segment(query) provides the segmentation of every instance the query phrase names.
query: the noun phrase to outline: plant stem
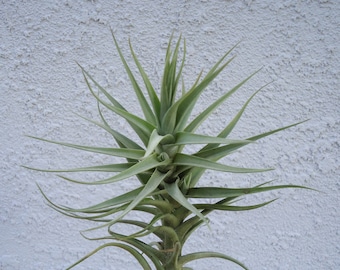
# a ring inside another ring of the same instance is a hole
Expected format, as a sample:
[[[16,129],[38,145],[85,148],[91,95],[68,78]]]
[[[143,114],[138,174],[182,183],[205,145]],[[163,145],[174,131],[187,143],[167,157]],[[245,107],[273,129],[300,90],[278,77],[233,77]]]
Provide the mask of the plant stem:
[[[176,242],[173,247],[173,248],[168,251],[171,251],[167,254],[169,254],[169,259],[164,268],[166,270],[180,270],[183,268],[178,265],[178,258],[180,257],[181,253],[181,244],[178,242]]]

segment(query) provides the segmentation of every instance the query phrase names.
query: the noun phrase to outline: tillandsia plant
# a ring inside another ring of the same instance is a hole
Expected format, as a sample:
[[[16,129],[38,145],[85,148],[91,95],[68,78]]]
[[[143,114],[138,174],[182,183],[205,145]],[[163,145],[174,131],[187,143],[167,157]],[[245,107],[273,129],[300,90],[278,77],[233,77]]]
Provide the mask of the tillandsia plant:
[[[299,124],[297,123],[243,139],[232,139],[228,136],[237,124],[250,101],[262,88],[256,91],[217,136],[211,136],[194,133],[204,121],[235,92],[256,74],[255,72],[228,91],[196,116],[191,116],[197,100],[210,83],[224,70],[233,59],[230,55],[233,48],[224,55],[204,76],[202,71],[191,87],[186,90],[182,78],[182,72],[185,60],[185,42],[180,36],[176,43],[171,36],[166,52],[164,71],[160,91],[155,90],[129,42],[131,55],[144,85],[145,92],[131,70],[112,32],[115,45],[139,102],[144,117],[132,114],[93,78],[84,68],[80,66],[87,86],[98,103],[98,110],[101,122],[86,119],[112,135],[116,148],[79,145],[32,137],[43,141],[94,153],[124,158],[121,163],[62,170],[37,170],[52,172],[74,172],[93,171],[115,173],[109,177],[88,182],[78,180],[61,175],[57,175],[70,182],[89,185],[102,185],[115,183],[123,180],[132,181],[131,177],[138,179],[140,186],[125,193],[85,208],[78,209],[55,204],[40,190],[51,207],[69,217],[97,222],[98,226],[87,231],[106,228],[107,232],[105,236],[96,238],[84,237],[93,240],[110,240],[68,268],[68,270],[105,247],[118,247],[130,253],[136,258],[143,269],[172,270],[192,269],[187,264],[192,261],[211,257],[225,259],[235,263],[244,269],[248,269],[242,263],[226,255],[216,252],[199,252],[188,254],[182,254],[183,246],[195,230],[203,224],[208,224],[208,214],[214,211],[244,211],[262,207],[272,202],[273,200],[254,205],[242,206],[235,204],[241,197],[251,194],[286,188],[303,188],[296,185],[273,185],[269,182],[246,188],[229,188],[213,186],[198,186],[199,181],[206,170],[214,170],[229,173],[257,173],[269,170],[229,166],[218,161],[239,149],[262,138]],[[143,145],[133,140],[110,126],[102,111],[103,107],[125,120],[138,136]],[[127,214],[134,211],[144,212],[152,216],[148,221],[126,218]],[[137,228],[132,234],[123,234],[114,229],[116,224]],[[183,148],[194,144],[199,146],[199,150],[191,154],[186,153]],[[143,242],[144,236],[151,236],[157,239],[149,243]]]

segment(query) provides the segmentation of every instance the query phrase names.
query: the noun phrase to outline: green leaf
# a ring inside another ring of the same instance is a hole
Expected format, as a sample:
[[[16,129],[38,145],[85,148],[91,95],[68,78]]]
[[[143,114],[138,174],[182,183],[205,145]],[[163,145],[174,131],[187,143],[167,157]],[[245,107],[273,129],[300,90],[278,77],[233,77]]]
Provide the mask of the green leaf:
[[[157,122],[155,116],[152,111],[147,101],[136,80],[127,63],[123,55],[114,35],[112,31],[111,31],[114,41],[115,45],[120,57],[126,71],[129,77],[137,97],[140,104],[146,120],[151,123],[157,126]]]
[[[258,70],[249,76],[240,83],[233,88],[217,100],[206,109],[197,116],[185,129],[186,132],[190,132],[194,131],[200,126],[202,122],[208,118],[211,114],[214,111],[229,97],[234,93],[249,80],[256,74],[260,71]],[[223,136],[218,136],[221,137]]]
[[[201,158],[196,156],[183,154],[180,153],[175,156],[173,163],[175,165],[187,166],[191,167],[195,167],[214,170],[227,172],[236,173],[248,173],[263,172],[271,170],[272,169],[262,169],[244,168],[234,167],[214,162],[207,159]]]
[[[238,265],[243,268],[243,269],[248,270],[242,263],[231,257],[223,254],[222,253],[212,252],[195,252],[197,253],[193,253],[182,256],[179,260],[179,264],[182,266],[192,261],[205,258],[219,258],[227,260],[232,262]]]
[[[149,142],[147,148],[143,157],[144,158],[150,155],[159,145],[162,141],[173,141],[173,136],[170,134],[165,135],[163,136],[159,135],[156,129],[155,129],[150,136]]]
[[[179,131],[184,129],[184,128],[194,106],[199,97],[202,92],[226,67],[234,58],[232,58],[224,64],[218,69],[216,64],[210,71],[202,80],[198,85],[191,89],[179,100],[177,105],[175,104],[178,108],[177,112],[178,118],[176,122],[177,124],[175,130]],[[230,50],[223,58],[231,52]]]
[[[28,136],[28,137],[36,139],[42,141],[59,145],[76,149],[90,152],[108,155],[133,159],[137,160],[142,158],[145,153],[145,151],[143,150],[131,149],[124,148],[126,149],[118,148],[110,148],[100,147],[86,146],[74,144],[63,142],[61,142],[50,140],[45,139],[32,136]]]
[[[166,214],[170,213],[174,210],[174,206],[171,203],[164,200],[156,199],[146,198],[148,199],[144,199],[140,204],[145,205],[149,205],[154,206],[162,212],[160,213]],[[164,189],[163,192],[165,192]],[[153,192],[152,194],[154,194]]]
[[[275,201],[276,199],[259,204],[246,206],[222,205],[224,204],[194,204],[194,206],[198,209],[203,209],[207,210],[207,209],[211,210],[230,211],[247,211],[260,208],[269,204]]]
[[[160,114],[160,102],[158,97],[147,75],[138,60],[137,56],[135,54],[130,41],[129,42],[130,50],[136,65],[138,68],[143,80],[147,90],[154,110],[155,116],[159,116]],[[160,120],[158,119],[157,119],[158,121]]]
[[[176,126],[176,108],[169,114],[169,109],[174,105],[178,84],[184,64],[186,50],[184,45],[184,51],[179,72],[176,74],[177,61],[179,48],[181,37],[177,41],[174,53],[171,53],[170,47],[171,43],[170,39],[165,61],[165,65],[162,83],[161,94],[161,105],[160,124],[160,128],[159,130],[161,134],[172,134],[175,126]]]
[[[236,125],[237,124],[248,105],[255,95],[268,85],[270,84],[268,83],[259,89],[250,97],[232,120],[218,135],[218,137],[225,138],[229,135]],[[218,147],[220,145],[218,144],[210,144],[201,149],[200,152],[206,151],[206,150]],[[256,74],[258,72],[257,70]],[[255,74],[251,75],[252,76]]]
[[[110,133],[121,148],[127,148],[138,149],[142,149],[138,144],[116,131],[111,129],[105,119],[102,113],[99,105],[101,104],[97,101],[98,111],[102,120],[104,124],[104,127],[108,129],[109,133]],[[137,175],[137,177],[142,184],[145,184],[148,178],[147,178],[145,174],[139,174],[141,175]],[[126,160],[129,162],[133,161],[134,160],[128,159]]]
[[[184,245],[184,244],[189,237],[203,222],[203,221],[196,216],[195,216],[186,220],[176,228],[176,232],[177,232],[180,239],[182,239],[182,245]],[[226,198],[215,203],[217,205],[223,205],[228,203],[235,199],[235,197],[230,197],[232,198]],[[212,209],[203,209],[205,210],[201,211],[202,215],[206,216],[214,210]]]
[[[202,150],[196,153],[195,155],[200,157],[203,158],[207,158],[212,160],[216,160],[220,159],[244,146],[248,144],[249,143],[238,143],[236,144],[226,145],[218,147],[217,147],[203,151]],[[300,124],[306,121],[304,121],[293,124],[280,128],[267,132],[251,137],[246,139],[246,141],[256,141],[260,139],[284,130]]]
[[[72,179],[63,176],[59,176],[62,178],[71,182],[82,184],[93,185],[107,184],[123,180],[124,179],[134,176],[159,166],[167,165],[169,161],[164,161],[160,162],[157,158],[156,154],[152,154],[154,155],[151,155],[139,162],[129,168],[114,176],[106,179],[93,182],[85,182]]]
[[[134,246],[144,253],[147,257],[148,256],[155,266],[156,268],[156,270],[164,270],[164,268],[160,262],[161,261],[165,261],[165,254],[153,248],[149,245],[144,243],[145,242],[140,241],[137,239],[128,239],[126,240],[121,240],[123,241],[133,246]]]
[[[91,229],[87,230],[87,231],[91,230],[95,230],[101,228],[109,226],[111,226],[116,223],[120,220],[132,210],[144,199],[157,189],[160,184],[165,179],[170,175],[170,172],[169,172],[165,174],[162,173],[157,170],[155,170],[153,174],[149,180],[137,196],[123,209],[122,213],[119,214],[119,216],[110,221],[103,225],[95,227]]]
[[[251,194],[275,190],[287,188],[301,188],[306,189],[306,187],[297,185],[285,185],[267,186],[259,185],[259,186],[247,188],[232,188],[210,187],[202,187],[190,188],[187,192],[186,197],[191,198],[225,198],[236,197],[248,194]]]
[[[208,220],[202,215],[200,211],[193,206],[185,197],[182,193],[180,189],[178,187],[178,180],[175,182],[170,184],[166,183],[164,185],[166,190],[171,197],[194,214],[207,223],[208,223]]]
[[[102,219],[102,218],[113,214],[123,210],[126,206],[127,205],[121,205],[117,207],[112,208],[104,208],[106,209],[101,208],[97,210],[93,207],[93,211],[91,207],[83,209],[76,209],[64,206],[61,206],[54,203],[50,200],[38,185],[38,187],[40,191],[48,203],[48,207],[49,206],[58,212],[64,215],[74,218],[81,219],[85,219],[93,221],[103,222],[107,222],[111,220],[111,219],[106,221]],[[77,213],[82,213],[87,215],[80,215]],[[142,212],[146,209],[141,209]],[[140,209],[136,209],[134,210],[138,210]],[[150,213],[153,214],[153,212]],[[147,212],[149,211],[144,211]]]
[[[116,141],[121,148],[126,148],[142,150],[143,148],[136,143],[119,132],[111,128],[107,123],[103,117],[99,108],[99,112],[104,123],[103,124],[93,120],[87,118],[77,114],[79,117],[103,129],[112,135],[112,136]]]
[[[146,236],[153,233],[156,229],[157,228],[153,226],[159,221],[160,221],[169,214],[156,214],[148,224],[146,222],[145,226],[142,226],[142,229],[128,236],[127,237],[127,238],[134,239]],[[128,220],[129,222],[129,224],[136,225],[138,226],[139,222],[134,220]],[[121,220],[125,223],[126,220]],[[117,221],[117,223],[120,223],[120,221]]]
[[[41,169],[24,166],[22,167],[29,169],[44,172],[91,172],[89,171],[98,172],[121,172],[129,168],[135,164],[136,163],[123,163],[119,164],[112,164],[96,166],[84,167],[68,169],[58,169],[60,170],[54,169]]]
[[[124,211],[129,204],[134,200],[143,189],[143,187],[138,189],[138,193],[134,193],[134,195],[131,199],[130,197],[125,198],[128,194],[124,194],[117,197],[123,197],[125,204],[120,204],[117,206],[112,206],[117,204],[115,198],[113,198],[100,204],[99,206],[96,205],[81,209],[75,209],[67,207],[61,207],[56,205],[49,201],[52,205],[62,211],[73,213],[77,213],[78,212],[87,214],[91,214],[105,213],[102,215],[91,216],[90,218],[97,218],[102,217],[113,214],[119,212]],[[132,210],[137,211],[143,211],[153,215],[157,215],[161,213],[167,213],[171,212],[173,207],[168,203],[164,201],[156,200],[148,198],[143,200]],[[154,191],[149,196],[159,193],[159,191]],[[154,207],[147,207],[149,206],[156,206]],[[105,222],[111,221],[112,219],[109,220]]]
[[[267,132],[251,137],[246,140],[248,140],[255,141],[268,136],[284,130],[301,124],[309,120],[305,120],[300,122],[299,122],[286,126],[280,128]]]
[[[142,191],[143,187],[140,187],[133,190],[123,194],[104,201],[100,203],[96,204],[92,206],[80,209],[72,209],[72,211],[81,212],[88,212],[101,210],[109,208],[126,203],[133,201],[133,199],[137,197],[140,192]]]
[[[196,134],[188,132],[177,132],[175,138],[175,145],[199,144],[203,144],[216,143],[224,144],[245,143],[249,143],[253,141],[242,140],[228,139],[215,137],[204,135]]]
[[[110,235],[110,236],[91,238],[88,237],[82,233],[81,234],[85,239],[98,241],[99,240],[118,240],[122,242],[126,243],[134,247],[139,250],[151,259],[151,260],[154,264],[156,268],[156,270],[164,270],[164,269],[160,263],[161,261],[165,262],[165,254],[149,245],[137,239],[133,239],[129,238],[125,235],[114,233],[109,227],[108,231]],[[147,226],[147,224],[143,222],[139,222],[135,221],[133,225],[139,226],[143,228],[143,227]],[[119,222],[130,224],[130,220],[122,220]]]
[[[109,247],[118,247],[127,251],[136,258],[139,263],[143,268],[145,270],[152,270],[152,269],[144,257],[135,249],[128,245],[120,243],[107,243],[102,245],[93,251],[88,254],[78,261],[69,267],[68,266],[67,270],[72,268],[85,260],[104,248]]]
[[[87,71],[78,63],[78,66],[81,68],[85,81],[91,92],[92,93],[94,93],[91,87],[87,78],[89,78],[93,83],[107,98],[112,104],[114,106],[122,110],[127,111],[119,102],[102,87]]]
[[[181,80],[182,72],[184,67],[186,55],[186,41],[184,38],[183,43],[183,54],[179,70],[176,76],[175,81],[175,89],[177,89],[180,78]],[[179,48],[179,41],[178,44],[176,47],[175,51],[176,57],[175,56],[176,62],[176,66],[177,64],[177,56]],[[172,98],[172,104],[174,100],[176,95],[176,92],[174,92]]]
[[[186,194],[186,197],[191,198],[224,198],[237,197],[242,195],[249,194],[256,189],[252,188],[232,188],[212,187],[198,187],[194,188],[189,188]]]
[[[140,241],[137,239],[129,239],[125,240],[121,240],[129,244],[134,246],[144,253],[147,257],[148,256],[155,266],[156,268],[156,270],[164,270],[164,268],[160,262],[161,261],[165,261],[165,254],[153,248],[149,245],[144,243],[145,242]]]
[[[170,172],[166,173],[165,174],[160,172],[156,169],[146,184],[141,191],[128,206],[124,210],[120,215],[111,222],[108,224],[113,224],[117,221],[121,219],[128,213],[144,199],[157,189],[158,187],[163,181],[165,179],[170,175]]]
[[[180,45],[181,37],[179,37],[177,42],[173,54],[171,51],[171,47],[172,35],[171,37],[168,46],[166,54],[164,71],[163,76],[161,90],[161,98],[160,96],[161,106],[160,116],[161,124],[161,130],[168,134],[172,132],[165,132],[162,127],[164,115],[165,115],[174,102],[176,95],[177,88],[179,79],[181,75],[182,69],[184,64],[185,54],[186,49],[184,43],[184,52],[179,72],[176,74],[177,63],[179,47]]]
[[[153,129],[155,129],[155,126],[148,122],[142,119],[137,116],[130,113],[124,109],[121,108],[116,106],[113,106],[102,100],[93,90],[87,78],[88,74],[84,69],[82,69],[85,81],[88,87],[92,94],[100,103],[126,120],[135,131],[136,133],[141,139],[146,146],[149,137]]]

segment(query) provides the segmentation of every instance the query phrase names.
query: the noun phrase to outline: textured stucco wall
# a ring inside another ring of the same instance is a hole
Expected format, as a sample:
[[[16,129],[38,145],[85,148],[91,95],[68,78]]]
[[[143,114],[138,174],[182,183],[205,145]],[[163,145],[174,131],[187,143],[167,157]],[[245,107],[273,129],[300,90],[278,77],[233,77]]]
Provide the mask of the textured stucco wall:
[[[75,116],[73,111],[98,120],[95,102],[87,90],[75,61],[79,62],[128,107],[136,110],[136,101],[113,46],[108,27],[113,29],[122,47],[127,51],[127,41],[130,37],[137,53],[155,84],[159,83],[166,42],[172,32],[183,34],[187,41],[188,53],[185,77],[188,85],[203,67],[205,71],[228,49],[238,41],[243,41],[235,51],[237,57],[231,65],[204,94],[198,109],[202,108],[254,70],[263,67],[262,71],[206,122],[204,133],[215,134],[223,123],[230,118],[253,91],[266,82],[275,81],[254,99],[234,135],[242,137],[305,119],[312,119],[307,123],[264,140],[233,156],[231,163],[247,166],[276,167],[275,171],[261,175],[245,177],[208,172],[202,182],[224,186],[235,186],[259,183],[274,179],[279,183],[295,183],[319,189],[322,193],[299,190],[287,190],[254,197],[259,201],[280,196],[278,201],[264,208],[250,212],[211,215],[211,230],[203,226],[188,244],[186,251],[212,250],[223,252],[240,260],[254,270],[291,269],[305,270],[340,269],[339,168],[339,97],[339,23],[340,5],[338,0],[280,1],[269,0],[169,1],[125,1],[93,0],[28,1],[6,0],[0,4],[0,108],[1,112],[0,147],[1,162],[0,201],[0,270],[63,269],[99,245],[81,238],[79,230],[89,228],[89,224],[67,218],[47,207],[35,184],[39,183],[53,200],[59,203],[84,206],[132,187],[122,182],[112,187],[82,187],[65,183],[50,175],[24,170],[20,165],[50,168],[104,163],[101,156],[94,156],[30,140],[24,134],[85,144],[108,145],[108,136]],[[133,259],[120,250],[111,248],[102,251],[75,269],[139,269]],[[194,269],[239,269],[235,265],[212,259],[199,261]],[[124,129],[124,121],[116,120],[117,128]]]

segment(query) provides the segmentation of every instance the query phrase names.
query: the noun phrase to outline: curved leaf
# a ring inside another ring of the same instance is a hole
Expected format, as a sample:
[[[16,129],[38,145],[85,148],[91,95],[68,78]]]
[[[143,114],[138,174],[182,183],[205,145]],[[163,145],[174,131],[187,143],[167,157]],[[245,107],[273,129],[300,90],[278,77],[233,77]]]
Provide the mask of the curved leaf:
[[[198,209],[212,210],[231,211],[245,211],[257,209],[267,205],[275,201],[277,199],[274,199],[260,204],[245,206],[235,206],[231,205],[215,204],[194,204],[194,206]]]
[[[193,253],[186,255],[182,256],[179,260],[179,264],[183,266],[184,265],[191,261],[207,258],[219,258],[227,260],[232,262],[238,265],[243,268],[243,269],[248,270],[248,268],[240,262],[233,258],[229,256],[225,255],[221,253],[213,252],[195,252],[197,253]]]
[[[120,243],[107,243],[102,245],[88,254],[78,261],[66,269],[68,270],[72,268],[80,263],[93,255],[104,248],[112,246],[113,247],[118,247],[123,249],[127,251],[136,258],[139,263],[143,268],[145,270],[152,270],[152,269],[148,263],[142,255],[135,249],[128,245]]]
[[[191,198],[219,198],[236,197],[248,194],[251,194],[263,192],[280,189],[289,188],[297,188],[310,189],[308,188],[303,186],[295,185],[289,185],[263,186],[262,185],[258,186],[249,188],[231,188],[209,187],[202,187],[192,188],[187,191],[186,196],[186,197]]]

